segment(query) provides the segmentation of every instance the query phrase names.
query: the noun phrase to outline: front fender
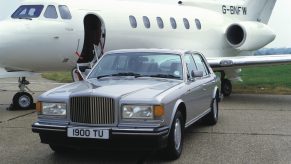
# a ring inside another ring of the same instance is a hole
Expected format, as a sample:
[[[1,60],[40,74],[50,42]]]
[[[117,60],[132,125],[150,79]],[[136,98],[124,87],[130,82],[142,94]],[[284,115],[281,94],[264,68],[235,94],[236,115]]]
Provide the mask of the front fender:
[[[181,99],[178,99],[175,104],[173,108],[173,111],[171,117],[169,126],[171,131],[171,126],[173,123],[174,118],[180,104],[185,102]],[[186,109],[185,111],[185,117],[187,114]],[[186,116],[184,121],[186,122]]]

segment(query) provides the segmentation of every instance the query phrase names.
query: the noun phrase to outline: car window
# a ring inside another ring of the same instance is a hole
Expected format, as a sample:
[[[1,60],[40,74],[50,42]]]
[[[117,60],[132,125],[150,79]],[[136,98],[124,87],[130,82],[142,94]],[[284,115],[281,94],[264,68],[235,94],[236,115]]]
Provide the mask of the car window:
[[[122,53],[112,54],[105,55],[94,69],[88,78],[94,78],[107,75],[123,73],[131,73],[138,74],[141,76],[159,77],[164,78],[183,79],[182,63],[180,55],[174,54],[163,53],[149,52],[130,52],[126,53]]]
[[[43,5],[23,5],[21,6],[13,13],[11,17],[14,18],[35,18],[39,17],[44,7]]]
[[[193,57],[197,66],[198,70],[203,72],[203,76],[205,76],[209,74],[209,72],[208,67],[207,67],[205,62],[203,58],[199,55],[198,54],[194,54]]]
[[[185,62],[188,70],[187,75],[191,80],[193,78],[191,74],[192,71],[197,71],[197,66],[196,66],[192,56],[191,54],[186,54],[185,57]]]

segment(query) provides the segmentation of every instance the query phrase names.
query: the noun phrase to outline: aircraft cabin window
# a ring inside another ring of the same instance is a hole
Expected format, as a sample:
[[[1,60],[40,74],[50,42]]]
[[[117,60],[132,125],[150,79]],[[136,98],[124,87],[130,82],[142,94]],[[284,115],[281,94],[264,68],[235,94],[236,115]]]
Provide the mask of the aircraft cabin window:
[[[201,23],[199,19],[195,19],[195,23],[198,30],[201,30],[202,26],[201,27]]]
[[[187,18],[183,18],[184,25],[186,29],[190,29],[190,24]]]
[[[129,15],[129,20],[132,28],[137,28],[137,22],[135,17],[131,15],[130,17]]]
[[[43,5],[23,5],[21,6],[13,13],[11,17],[14,18],[24,19],[35,18],[39,17],[44,7]]]
[[[71,19],[72,17],[72,16],[69,9],[66,5],[60,5],[58,6],[60,14],[60,15],[62,19]]]
[[[49,5],[46,10],[44,14],[44,16],[45,18],[56,19],[58,18],[58,16],[55,6],[51,5]]]
[[[177,28],[176,20],[172,17],[171,16],[170,20],[172,28],[175,29]]]
[[[144,25],[146,28],[150,28],[150,22],[148,17],[147,16],[143,16],[143,19]]]
[[[160,17],[155,18],[157,19],[157,23],[160,29],[163,29],[164,28],[164,24],[162,18]]]

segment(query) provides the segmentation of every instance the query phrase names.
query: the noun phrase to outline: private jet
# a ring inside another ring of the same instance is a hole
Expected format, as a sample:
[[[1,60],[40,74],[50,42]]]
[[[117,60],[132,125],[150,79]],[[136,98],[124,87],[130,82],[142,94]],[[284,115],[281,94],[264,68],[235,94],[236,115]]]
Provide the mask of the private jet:
[[[66,0],[29,0],[21,3],[9,17],[0,22],[0,78],[18,77],[20,91],[13,96],[12,107],[23,109],[31,108],[33,104],[33,99],[27,86],[29,82],[26,78],[42,72],[71,70],[74,80],[81,80],[85,78],[85,74],[97,62],[99,57],[106,51],[119,49],[150,48],[182,49],[199,51],[203,53],[214,70],[221,73],[221,91],[226,97],[232,93],[232,85],[231,81],[239,79],[239,70],[243,67],[291,63],[291,55],[271,56],[253,56],[254,51],[263,47],[274,40],[276,35],[267,24],[277,0],[198,0],[156,3],[152,2],[147,2],[119,0],[84,0],[80,1]]]

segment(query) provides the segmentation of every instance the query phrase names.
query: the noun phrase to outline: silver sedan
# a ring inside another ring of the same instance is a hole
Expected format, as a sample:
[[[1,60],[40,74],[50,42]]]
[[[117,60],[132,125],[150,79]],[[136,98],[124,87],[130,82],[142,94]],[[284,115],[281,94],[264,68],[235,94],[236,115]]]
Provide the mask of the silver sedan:
[[[122,50],[112,51],[104,54],[94,67],[85,80],[65,85],[48,91],[40,96],[37,103],[38,119],[32,126],[33,132],[39,133],[42,143],[49,144],[52,149],[57,152],[62,152],[69,149],[85,147],[104,148],[118,147],[122,149],[126,149],[132,147],[145,148],[152,147],[164,149],[168,158],[177,159],[181,154],[183,146],[183,135],[184,129],[188,127],[200,119],[203,118],[206,123],[212,125],[216,124],[218,117],[218,102],[220,101],[219,80],[207,63],[203,55],[197,52],[174,50],[150,49],[137,49],[133,50]]]

